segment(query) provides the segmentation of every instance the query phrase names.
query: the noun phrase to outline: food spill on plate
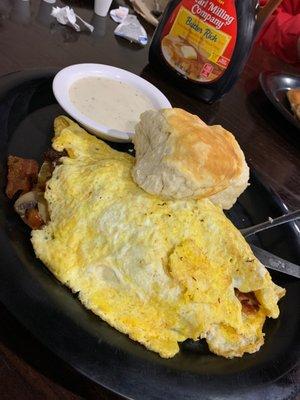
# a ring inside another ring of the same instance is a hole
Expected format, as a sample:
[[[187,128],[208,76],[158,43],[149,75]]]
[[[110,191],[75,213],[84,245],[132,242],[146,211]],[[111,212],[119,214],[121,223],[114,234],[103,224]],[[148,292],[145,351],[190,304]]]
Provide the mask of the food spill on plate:
[[[205,339],[213,353],[229,358],[258,351],[264,342],[263,327],[266,317],[277,318],[279,314],[278,301],[285,294],[285,290],[273,283],[270,274],[254,255],[242,235],[225,216],[221,207],[216,205],[208,198],[192,198],[170,199],[148,193],[133,181],[132,174],[136,161],[131,155],[116,151],[102,141],[84,131],[80,126],[65,116],[60,116],[54,121],[55,133],[52,144],[53,149],[47,157],[31,190],[38,195],[18,204],[22,211],[23,220],[30,224],[29,217],[36,222],[28,212],[33,209],[43,219],[43,223],[32,224],[31,240],[36,255],[58,279],[76,293],[83,304],[112,326],[166,359],[179,353],[179,343],[187,339]],[[16,185],[9,181],[9,194],[17,193],[20,182],[16,178]],[[207,137],[199,135],[199,142],[191,144],[200,149]],[[22,167],[24,178],[32,172],[32,159],[28,168]],[[10,162],[9,179],[14,180],[14,163]],[[214,146],[222,146],[222,134],[219,142],[215,142]],[[222,177],[222,167],[214,165]],[[187,122],[195,117],[186,113]],[[224,189],[217,178],[218,190]],[[228,189],[232,182],[228,179],[226,184]]]
[[[300,121],[300,88],[294,88],[296,89],[291,89],[287,91],[287,96],[290,103],[291,108],[296,118],[298,118]]]
[[[69,96],[72,103],[82,114],[96,122],[112,129],[129,132],[134,131],[134,128],[139,119],[140,114],[149,109],[155,108],[152,102],[144,93],[134,86],[117,80],[96,76],[91,76],[76,80],[71,86],[69,90]]]

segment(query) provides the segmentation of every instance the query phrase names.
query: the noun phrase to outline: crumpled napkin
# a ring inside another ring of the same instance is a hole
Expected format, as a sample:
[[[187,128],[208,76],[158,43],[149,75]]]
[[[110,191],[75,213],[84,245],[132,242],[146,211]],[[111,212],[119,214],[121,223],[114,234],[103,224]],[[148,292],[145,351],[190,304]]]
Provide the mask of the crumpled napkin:
[[[129,11],[128,7],[124,7],[120,6],[119,7],[118,9],[114,9],[110,11],[110,15],[113,20],[118,23],[122,23],[128,15]]]
[[[148,41],[147,34],[145,30],[138,20],[136,16],[134,15],[128,15],[123,21],[123,22],[118,25],[114,32],[115,35],[125,38],[131,42],[134,42],[142,45],[146,45]]]
[[[67,25],[72,27],[78,32],[80,32],[84,27],[92,32],[94,31],[94,27],[90,24],[85,21],[75,13],[73,9],[68,6],[64,6],[66,7],[53,7],[52,10],[51,15],[55,18],[56,18],[59,23],[63,25]]]

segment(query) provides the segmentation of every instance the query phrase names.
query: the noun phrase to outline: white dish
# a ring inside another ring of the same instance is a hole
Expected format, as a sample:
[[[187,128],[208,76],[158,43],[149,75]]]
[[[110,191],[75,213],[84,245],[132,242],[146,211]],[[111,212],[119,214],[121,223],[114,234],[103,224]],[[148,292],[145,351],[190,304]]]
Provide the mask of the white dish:
[[[53,93],[61,107],[73,118],[80,124],[90,132],[104,139],[116,142],[130,142],[133,132],[128,132],[120,131],[98,123],[81,113],[72,103],[69,96],[69,90],[71,85],[77,80],[86,77],[94,76],[112,79],[124,82],[135,87],[145,94],[152,102],[156,109],[172,107],[168,100],[155,86],[138,76],[125,70],[110,66],[101,64],[77,64],[65,68],[58,72],[53,81]]]

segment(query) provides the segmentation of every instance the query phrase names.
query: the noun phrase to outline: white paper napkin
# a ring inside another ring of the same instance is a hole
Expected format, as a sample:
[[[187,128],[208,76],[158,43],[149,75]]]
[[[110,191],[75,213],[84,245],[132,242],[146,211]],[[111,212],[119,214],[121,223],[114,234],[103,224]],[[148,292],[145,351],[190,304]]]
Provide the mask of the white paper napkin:
[[[64,6],[66,7],[53,7],[52,10],[51,14],[59,23],[63,25],[67,25],[73,27],[78,33],[82,30],[87,29],[91,31],[92,32],[94,31],[94,27],[90,24],[85,21],[75,13],[73,9],[68,6]]]
[[[113,20],[118,23],[122,23],[124,21],[127,16],[129,12],[129,9],[126,7],[119,6],[119,8],[118,9],[114,9],[110,11],[110,15]]]

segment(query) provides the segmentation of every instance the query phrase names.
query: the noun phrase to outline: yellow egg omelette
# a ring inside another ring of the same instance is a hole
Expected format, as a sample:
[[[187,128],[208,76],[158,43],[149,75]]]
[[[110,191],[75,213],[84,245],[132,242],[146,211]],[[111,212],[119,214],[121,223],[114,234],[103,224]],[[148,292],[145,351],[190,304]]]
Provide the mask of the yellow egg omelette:
[[[166,359],[179,353],[179,343],[189,338],[195,340],[205,338],[211,351],[228,358],[258,351],[264,341],[263,327],[266,317],[277,318],[279,314],[278,301],[286,291],[273,283],[268,271],[255,257],[242,235],[225,216],[222,210],[206,199],[165,200],[147,193],[134,183],[130,173],[136,159],[130,155],[114,150],[102,141],[89,134],[68,118],[61,115],[55,121],[55,135],[52,146],[57,151],[66,150],[67,156],[62,157],[46,185],[45,198],[48,204],[50,220],[42,229],[32,231],[32,242],[36,255],[62,283],[78,294],[82,303],[112,326]]]

